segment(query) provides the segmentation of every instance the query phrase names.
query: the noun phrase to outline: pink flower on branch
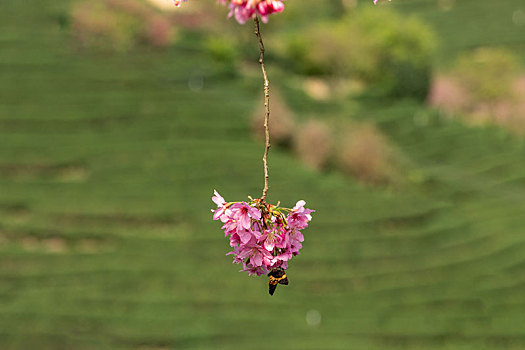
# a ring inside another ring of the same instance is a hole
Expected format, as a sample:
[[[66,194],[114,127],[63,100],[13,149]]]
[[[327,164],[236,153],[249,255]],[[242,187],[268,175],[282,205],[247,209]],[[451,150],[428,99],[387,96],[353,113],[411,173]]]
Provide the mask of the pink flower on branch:
[[[264,63],[264,47],[259,28],[259,16],[263,22],[267,22],[269,15],[282,12],[285,6],[283,0],[216,0],[222,4],[229,7],[228,17],[234,17],[241,25],[253,18],[255,25],[260,51],[260,62],[264,80],[265,102],[266,113],[265,118],[266,146],[263,162],[265,173],[265,184],[261,198],[254,200],[250,198],[250,202],[226,202],[222,196],[215,190],[211,200],[218,206],[213,212],[213,220],[219,220],[223,223],[222,228],[233,250],[225,255],[233,255],[233,263],[244,265],[242,270],[251,275],[269,274],[269,292],[272,296],[277,284],[289,284],[285,271],[288,267],[288,262],[300,253],[304,237],[301,231],[307,227],[312,218],[311,214],[313,210],[305,208],[305,201],[299,200],[293,208],[285,208],[265,202],[268,189],[268,176],[267,157],[270,146],[268,123],[270,113],[269,106],[269,83]],[[172,0],[175,6],[179,7],[184,0]],[[376,5],[378,0],[372,0]]]
[[[312,218],[311,214],[313,210],[305,208],[305,201],[299,200],[293,208],[284,208],[266,203],[266,198],[268,190],[268,172],[267,159],[270,143],[268,123],[270,114],[269,83],[264,62],[264,46],[259,27],[259,15],[263,22],[267,22],[269,15],[282,12],[284,8],[284,0],[216,0],[222,4],[228,6],[230,11],[227,17],[234,17],[242,25],[250,19],[254,19],[255,27],[255,33],[258,39],[260,54],[259,62],[263,73],[265,98],[265,122],[266,146],[263,161],[265,173],[265,184],[261,198],[254,200],[250,198],[250,202],[226,202],[222,196],[215,190],[211,200],[217,205],[217,209],[213,210],[213,220],[220,220],[223,224],[224,236],[229,238],[230,246],[234,249],[226,255],[233,255],[233,263],[244,265],[242,269],[252,275],[269,274],[269,292],[272,296],[278,283],[288,285],[286,271],[289,261],[300,253],[304,237],[300,230],[306,229]],[[186,0],[172,0],[176,7]],[[376,5],[378,0],[372,0]]]

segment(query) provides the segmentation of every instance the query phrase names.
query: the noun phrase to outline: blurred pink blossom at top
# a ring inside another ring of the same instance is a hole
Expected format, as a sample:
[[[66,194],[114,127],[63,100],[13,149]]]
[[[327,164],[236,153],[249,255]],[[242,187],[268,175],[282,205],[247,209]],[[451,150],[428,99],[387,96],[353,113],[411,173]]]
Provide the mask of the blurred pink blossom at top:
[[[243,24],[257,15],[260,15],[263,22],[268,22],[268,16],[274,13],[278,13],[284,11],[284,3],[280,0],[217,0],[221,3],[228,6],[230,10],[228,17],[234,17],[239,23]]]
[[[227,17],[234,17],[239,23],[243,24],[256,16],[260,16],[263,22],[268,22],[268,16],[275,13],[279,13],[283,11],[285,6],[284,5],[283,0],[216,0],[220,3],[229,7],[230,11]],[[188,0],[172,0],[175,6],[179,7],[181,3]],[[373,0],[374,4],[377,4],[378,0]]]
[[[258,15],[260,16],[263,22],[268,22],[268,16],[274,13],[278,13],[284,11],[284,5],[283,0],[216,0],[220,3],[229,7],[230,11],[227,17],[234,17],[239,23],[243,24]],[[179,7],[184,0],[172,0],[175,6]]]

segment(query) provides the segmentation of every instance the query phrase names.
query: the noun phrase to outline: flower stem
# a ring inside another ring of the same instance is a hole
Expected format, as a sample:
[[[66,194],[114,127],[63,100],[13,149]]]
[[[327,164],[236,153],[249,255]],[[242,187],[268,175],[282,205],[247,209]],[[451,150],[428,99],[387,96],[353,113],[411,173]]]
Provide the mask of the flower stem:
[[[265,151],[263,156],[264,176],[264,186],[261,198],[261,203],[265,203],[269,186],[268,182],[269,176],[267,159],[269,150],[271,146],[270,141],[269,123],[270,107],[269,82],[264,62],[264,56],[265,50],[262,38],[260,31],[259,20],[258,16],[254,16],[255,30],[255,35],[257,36],[260,52],[259,62],[261,67],[262,72],[264,81],[264,91],[265,99],[264,103],[265,107],[265,117],[264,121],[265,137]]]

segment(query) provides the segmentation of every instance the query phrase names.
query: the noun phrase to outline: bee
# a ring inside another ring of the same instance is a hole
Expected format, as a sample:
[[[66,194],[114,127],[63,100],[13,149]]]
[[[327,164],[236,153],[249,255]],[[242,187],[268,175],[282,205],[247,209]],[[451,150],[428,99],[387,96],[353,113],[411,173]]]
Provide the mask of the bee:
[[[269,279],[269,295],[273,295],[277,286],[277,284],[288,285],[288,281],[287,276],[285,270],[280,267],[278,267],[273,269],[268,273]]]

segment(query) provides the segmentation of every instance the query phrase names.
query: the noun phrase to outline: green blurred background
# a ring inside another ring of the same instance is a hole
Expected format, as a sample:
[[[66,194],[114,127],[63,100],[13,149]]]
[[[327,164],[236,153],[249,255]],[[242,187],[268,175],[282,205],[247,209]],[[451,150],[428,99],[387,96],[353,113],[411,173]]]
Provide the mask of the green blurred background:
[[[316,211],[301,252],[288,267],[290,284],[269,297],[266,278],[248,277],[224,254],[230,249],[218,223],[211,220],[211,192],[216,188],[228,201],[261,195],[263,146],[253,125],[261,112],[262,80],[257,62],[258,50],[251,22],[243,26],[225,18],[227,10],[211,0],[192,0],[176,12],[165,12],[140,1],[0,0],[0,349],[525,349],[525,165],[523,68],[525,48],[525,5],[522,0],[396,0],[373,7],[370,1],[287,0],[287,9],[263,26],[274,111],[275,142],[270,154],[270,200],[290,207],[301,198]]]

